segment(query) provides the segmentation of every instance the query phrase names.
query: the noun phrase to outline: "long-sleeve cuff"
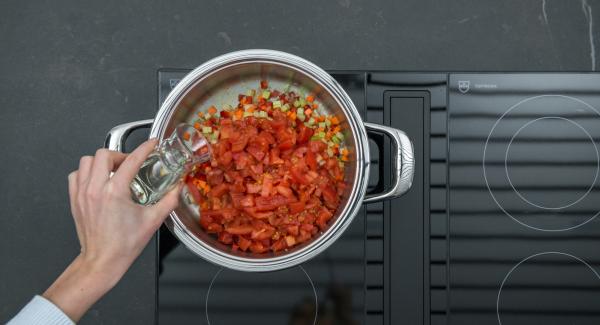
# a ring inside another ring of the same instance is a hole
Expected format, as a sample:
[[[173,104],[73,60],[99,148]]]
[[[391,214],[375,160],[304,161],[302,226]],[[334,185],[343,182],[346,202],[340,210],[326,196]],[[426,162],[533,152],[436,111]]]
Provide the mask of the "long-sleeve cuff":
[[[56,306],[51,302],[41,296],[37,295],[16,315],[16,316],[7,323],[7,325],[73,325],[76,324]]]

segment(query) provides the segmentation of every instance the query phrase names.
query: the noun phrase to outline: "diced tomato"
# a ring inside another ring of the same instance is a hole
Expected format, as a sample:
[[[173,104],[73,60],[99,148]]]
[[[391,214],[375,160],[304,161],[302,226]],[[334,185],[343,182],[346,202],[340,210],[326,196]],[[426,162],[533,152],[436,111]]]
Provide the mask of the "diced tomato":
[[[255,205],[258,211],[270,211],[275,210],[275,209],[288,203],[288,199],[283,196],[279,195],[273,195],[275,196],[267,197],[257,197],[255,200]]]
[[[252,243],[252,241],[241,236],[238,239],[238,245],[242,251],[246,251],[250,246]]]
[[[220,131],[219,138],[222,139],[227,139],[231,138],[233,133],[234,133],[234,129],[231,125],[227,125],[225,126],[221,126]]]
[[[213,197],[220,197],[226,193],[228,192],[228,185],[224,183],[222,183],[212,188],[208,194]]]
[[[304,185],[308,185],[310,183],[309,182],[306,178],[304,173],[300,168],[294,167],[290,170],[292,178],[292,179],[297,182]]]
[[[265,154],[265,151],[262,149],[254,145],[253,145],[246,147],[246,151],[259,161],[260,161],[264,158]]]
[[[255,240],[259,240],[270,239],[275,232],[275,228],[266,225],[260,229],[256,230],[254,230],[251,234],[251,238]]]
[[[262,186],[261,184],[253,183],[246,183],[246,192],[248,193],[255,194],[261,192],[262,188]]]
[[[260,193],[262,197],[266,197],[270,196],[271,192],[273,188],[272,179],[270,176],[265,176],[263,179],[262,190],[261,188],[261,193]]]
[[[275,252],[277,252],[287,248],[287,243],[283,237],[282,239],[281,239],[277,241],[272,244],[271,249]]]
[[[266,252],[268,250],[268,246],[263,245],[263,243],[256,241],[255,241],[250,245],[250,249],[253,253],[257,253],[258,254]]]
[[[221,232],[220,232],[218,236],[218,240],[222,243],[226,244],[227,245],[231,244],[233,242],[233,238],[231,234],[227,232],[223,231]]]
[[[288,234],[290,234],[296,236],[299,234],[299,226],[297,225],[291,225],[286,228]]]
[[[270,164],[274,165],[283,164],[284,160],[279,157],[279,149],[277,148],[273,148],[270,152]]]
[[[252,217],[256,219],[268,219],[273,216],[273,212],[258,212],[257,208],[245,208],[244,211]]]
[[[193,182],[193,179],[189,179],[186,183],[188,190],[193,199],[196,204],[200,204],[202,202],[202,198],[200,193],[199,191]]]
[[[233,142],[232,143],[231,151],[234,152],[238,152],[242,151],[246,147],[248,140],[248,138],[244,136],[241,136]]]
[[[247,195],[242,199],[240,201],[240,206],[245,208],[254,206],[254,196],[252,195]]]
[[[229,166],[232,160],[232,152],[230,151],[226,151],[226,152],[222,154],[219,158],[219,163],[226,167]]]
[[[289,210],[289,212],[293,214],[298,213],[299,213],[305,210],[305,203],[301,201],[296,201],[298,202],[293,202],[288,204]]]
[[[305,160],[306,164],[310,167],[311,170],[316,171],[318,166],[317,163],[317,161],[314,153],[312,150],[308,150],[306,153]]]
[[[209,184],[209,185],[213,186],[218,185],[222,183],[224,178],[223,171],[219,169],[211,169],[207,174],[207,180]]]
[[[288,198],[294,198],[294,195],[292,191],[289,187],[281,185],[275,186],[278,193]]]
[[[239,170],[246,168],[246,167],[249,163],[250,159],[250,156],[245,152],[238,152],[240,153],[236,153],[236,154],[233,158],[235,162],[236,169]]]
[[[297,127],[298,131],[297,141],[299,144],[303,144],[308,142],[314,133],[313,129],[307,127],[302,123]]]
[[[326,208],[322,208],[318,214],[316,222],[320,229],[323,230],[325,229],[327,222],[332,217],[332,213],[328,210]]]
[[[327,147],[327,144],[319,140],[311,140],[309,145],[312,152],[316,153],[324,151]]]
[[[242,235],[249,234],[253,231],[253,227],[249,225],[243,226],[244,225],[241,225],[237,226],[227,226],[225,227],[225,231],[229,232],[230,234],[237,235]]]
[[[336,206],[338,202],[337,190],[333,189],[330,185],[322,185],[320,188],[322,192],[323,198],[328,206]]]
[[[209,233],[218,233],[222,232],[223,228],[220,224],[214,223],[210,223],[206,229],[206,231]]]

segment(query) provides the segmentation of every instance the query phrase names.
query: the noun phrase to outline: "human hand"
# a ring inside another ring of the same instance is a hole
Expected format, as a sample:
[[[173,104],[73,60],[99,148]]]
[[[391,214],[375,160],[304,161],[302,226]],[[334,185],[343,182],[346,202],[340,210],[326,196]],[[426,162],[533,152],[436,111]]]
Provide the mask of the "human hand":
[[[174,189],[153,206],[144,206],[137,204],[132,200],[129,185],[144,161],[157,144],[157,140],[148,140],[129,155],[105,149],[99,149],[94,157],[88,156],[81,157],[79,169],[68,176],[71,209],[81,247],[80,254],[48,290],[43,295],[54,303],[73,320],[77,321],[93,303],[101,297],[117,283],[138,256],[167,216],[177,206],[181,184]]]

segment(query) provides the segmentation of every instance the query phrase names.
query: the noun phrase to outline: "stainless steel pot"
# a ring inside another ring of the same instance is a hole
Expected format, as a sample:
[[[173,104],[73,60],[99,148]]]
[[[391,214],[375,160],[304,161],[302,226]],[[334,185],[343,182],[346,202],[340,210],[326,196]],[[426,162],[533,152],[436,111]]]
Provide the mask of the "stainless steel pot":
[[[291,54],[270,50],[244,50],[223,55],[213,59],[196,68],[180,81],[168,96],[154,119],[145,120],[123,124],[112,129],[107,135],[106,146],[112,150],[122,150],[125,137],[135,128],[151,126],[150,137],[157,137],[161,140],[169,135],[178,123],[193,121],[198,110],[206,110],[211,104],[219,107],[237,102],[237,95],[257,86],[260,80],[267,79],[273,88],[278,89],[288,86],[305,93],[314,93],[321,108],[337,116],[346,135],[345,141],[350,153],[345,178],[349,185],[336,214],[327,229],[310,240],[288,251],[258,255],[250,253],[234,252],[203,231],[198,222],[198,209],[181,200],[180,206],[174,210],[166,221],[166,225],[183,244],[197,255],[215,264],[242,271],[271,271],[290,267],[306,261],[322,252],[339,238],[355,217],[362,203],[367,203],[396,198],[408,191],[412,184],[414,163],[412,143],[404,132],[390,127],[363,122],[356,108],[342,87],[326,72],[312,63]],[[393,185],[384,192],[365,196],[368,183],[370,162],[367,131],[386,135],[392,140],[394,177]]]

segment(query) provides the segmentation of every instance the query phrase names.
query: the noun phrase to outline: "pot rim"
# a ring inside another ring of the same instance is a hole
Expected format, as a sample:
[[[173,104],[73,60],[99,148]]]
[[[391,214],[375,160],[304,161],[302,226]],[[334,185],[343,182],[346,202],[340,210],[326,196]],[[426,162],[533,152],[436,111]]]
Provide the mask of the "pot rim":
[[[351,190],[345,205],[334,222],[326,231],[313,239],[305,246],[293,251],[276,256],[261,258],[252,258],[234,255],[221,250],[201,240],[192,234],[178,217],[174,210],[166,220],[165,224],[176,237],[191,251],[210,262],[235,270],[259,272],[278,270],[294,266],[306,261],[322,252],[337,240],[351,223],[361,206],[368,184],[370,159],[369,154],[367,133],[361,117],[349,96],[333,77],[313,63],[294,55],[280,51],[261,49],[252,49],[233,52],[219,56],[197,67],[182,79],[174,88],[164,101],[152,125],[150,137],[162,137],[175,109],[188,92],[208,77],[222,70],[238,64],[263,63],[279,65],[305,75],[331,94],[346,116],[354,137],[354,144],[356,155],[356,170]]]

